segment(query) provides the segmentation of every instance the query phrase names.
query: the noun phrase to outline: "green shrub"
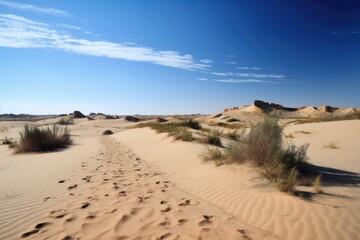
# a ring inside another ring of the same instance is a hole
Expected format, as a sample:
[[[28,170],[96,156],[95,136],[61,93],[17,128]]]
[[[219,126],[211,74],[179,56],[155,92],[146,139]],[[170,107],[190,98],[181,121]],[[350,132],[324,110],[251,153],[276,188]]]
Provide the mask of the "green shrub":
[[[35,152],[40,152],[55,151],[59,149],[65,148],[72,144],[72,140],[66,127],[61,129],[54,125],[52,128],[48,127],[46,128],[42,128],[35,126],[24,125],[24,131],[20,133],[20,140],[18,145],[16,148],[16,153]]]
[[[203,143],[212,145],[221,147],[222,146],[222,142],[220,137],[217,135],[213,133],[208,135],[207,135],[203,137],[198,140],[201,143]]]
[[[306,162],[307,158],[306,154],[308,147],[308,143],[298,148],[294,144],[284,148],[282,141],[282,135],[283,129],[278,124],[277,118],[268,117],[251,128],[249,134],[245,136],[245,132],[242,133],[238,141],[229,146],[227,150],[227,158],[232,162],[240,162],[248,161],[263,169],[265,177],[274,182],[281,191],[292,192],[294,191],[300,175],[298,168]]]
[[[111,135],[114,133],[109,129],[108,129],[104,131],[103,134],[104,135]]]
[[[182,126],[191,128],[196,130],[200,130],[201,128],[201,126],[199,122],[191,119],[189,120],[185,120],[184,122],[180,123]]]

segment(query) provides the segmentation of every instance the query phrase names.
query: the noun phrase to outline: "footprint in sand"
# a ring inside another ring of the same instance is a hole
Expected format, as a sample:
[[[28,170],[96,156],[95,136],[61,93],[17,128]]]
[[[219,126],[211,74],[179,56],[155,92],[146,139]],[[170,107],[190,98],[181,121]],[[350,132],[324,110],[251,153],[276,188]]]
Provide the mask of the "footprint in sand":
[[[39,232],[39,230],[38,229],[34,229],[21,235],[21,238],[26,238],[30,236]]]
[[[171,207],[170,206],[166,206],[165,208],[160,211],[163,212],[167,212],[171,211]]]
[[[184,224],[189,221],[188,220],[188,219],[179,219],[178,222],[180,224]]]
[[[90,203],[86,202],[84,202],[81,207],[83,209],[84,209],[90,206]]]
[[[71,190],[77,188],[78,185],[76,184],[70,186],[69,185],[68,190]]]
[[[197,224],[202,227],[203,226],[205,226],[213,223],[212,222],[211,220],[213,216],[208,215],[204,215],[202,216],[203,218],[204,219]]]

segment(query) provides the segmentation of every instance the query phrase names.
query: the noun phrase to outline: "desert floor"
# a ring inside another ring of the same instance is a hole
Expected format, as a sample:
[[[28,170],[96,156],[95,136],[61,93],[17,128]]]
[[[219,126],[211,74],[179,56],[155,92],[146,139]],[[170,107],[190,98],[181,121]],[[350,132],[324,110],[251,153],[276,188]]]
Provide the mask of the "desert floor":
[[[127,129],[133,124],[120,120],[76,120],[74,125],[69,126],[75,144],[68,149],[54,153],[32,154],[15,154],[6,145],[0,145],[0,239],[207,239],[358,239],[360,226],[360,120],[304,124],[285,127],[285,133],[294,137],[285,139],[298,145],[309,143],[309,160],[319,172],[323,173],[323,194],[310,194],[299,197],[280,192],[261,175],[258,170],[248,165],[224,165],[217,167],[212,162],[204,163],[200,157],[206,147],[201,144],[175,141],[166,134],[159,134],[147,128]],[[7,137],[17,138],[25,122],[0,122],[0,139]],[[111,129],[115,134],[108,136],[101,136],[104,129]],[[331,142],[337,145],[337,149],[325,148]],[[42,121],[37,124],[50,123],[52,121]]]

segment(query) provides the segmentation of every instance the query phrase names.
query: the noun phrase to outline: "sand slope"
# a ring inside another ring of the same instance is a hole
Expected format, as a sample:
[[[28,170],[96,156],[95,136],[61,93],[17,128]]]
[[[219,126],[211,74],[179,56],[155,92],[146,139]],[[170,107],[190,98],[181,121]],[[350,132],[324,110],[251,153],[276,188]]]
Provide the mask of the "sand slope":
[[[357,239],[360,228],[360,215],[354,214],[360,210],[359,184],[360,177],[358,173],[344,173],[343,178],[353,179],[353,184],[345,186],[327,186],[325,192],[331,192],[336,188],[336,192],[342,194],[319,195],[308,201],[279,192],[259,179],[259,175],[251,168],[244,166],[230,166],[216,167],[211,164],[202,164],[198,157],[203,147],[199,145],[180,142],[174,142],[164,134],[157,134],[151,130],[137,129],[121,133],[117,136],[118,140],[131,148],[138,154],[145,159],[156,165],[173,179],[177,186],[190,194],[219,207],[225,212],[234,216],[242,221],[287,239]],[[359,153],[359,149],[353,148],[347,151]],[[345,162],[349,160],[351,165],[356,163],[351,159],[341,159]],[[327,125],[317,124],[317,128],[327,128]],[[356,127],[359,121],[350,124],[352,128]],[[343,122],[334,122],[333,128]],[[314,153],[310,151],[311,160]]]
[[[61,152],[41,154],[13,155],[6,146],[0,146],[0,239],[112,239],[357,239],[360,231],[360,192],[359,157],[360,149],[358,149],[360,121],[348,121],[300,125],[288,127],[285,131],[296,136],[291,140],[298,144],[309,142],[310,162],[316,164],[326,175],[324,194],[302,199],[279,192],[253,168],[247,165],[234,165],[217,167],[212,163],[203,163],[199,156],[204,150],[204,145],[174,141],[165,134],[158,134],[147,128],[125,130],[126,123],[119,120],[105,120],[83,121],[77,120],[76,125],[70,126],[75,143],[70,149]],[[0,122],[0,127],[7,127],[7,131],[0,133],[1,137],[5,136],[16,137],[23,123]],[[322,146],[329,141],[336,141],[340,149],[327,149]],[[109,136],[100,135],[105,128],[111,128],[116,134]],[[308,130],[310,134],[300,133]]]

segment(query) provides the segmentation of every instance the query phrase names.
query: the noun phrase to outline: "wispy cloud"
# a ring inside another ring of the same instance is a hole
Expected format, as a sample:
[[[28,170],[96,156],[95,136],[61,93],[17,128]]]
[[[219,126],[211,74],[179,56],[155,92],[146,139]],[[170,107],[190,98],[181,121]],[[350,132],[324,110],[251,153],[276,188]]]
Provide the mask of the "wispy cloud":
[[[197,80],[202,81],[208,81],[208,79],[206,78],[197,78]]]
[[[353,31],[343,32],[339,32],[333,31],[335,32],[331,32],[331,33],[336,35],[345,34],[360,34],[360,31]]]
[[[207,59],[200,59],[199,61],[206,64],[210,64],[215,63],[211,60]]]
[[[218,76],[231,76],[235,74],[231,72],[230,72],[211,72],[211,74]]]
[[[237,62],[231,61],[227,61],[229,62],[225,62],[225,64],[233,65],[237,64]]]
[[[236,56],[234,55],[229,54],[228,57],[230,58],[234,58]]]
[[[274,84],[278,84],[280,83],[275,81],[271,81],[256,79],[217,79],[213,81],[228,83],[263,83]]]
[[[258,67],[236,67],[237,69],[244,70],[262,70],[262,68]]]
[[[106,41],[93,41],[81,38],[76,38],[69,34],[58,31],[52,28],[47,24],[33,21],[16,15],[6,14],[0,14],[0,46],[4,47],[19,48],[51,48],[84,55],[121,59],[131,61],[148,62],[159,65],[189,70],[204,70],[209,69],[210,65],[194,59],[192,55],[188,54],[183,54],[177,51],[164,51],[153,49],[153,48]]]
[[[19,10],[24,11],[29,11],[43,14],[47,14],[51,15],[64,17],[71,16],[68,12],[61,10],[53,8],[49,8],[39,7],[34,5],[19,3],[15,2],[11,2],[2,0],[0,0],[0,5],[2,5],[10,8]]]
[[[236,73],[237,76],[243,77],[260,78],[274,78],[278,79],[285,78],[285,76],[280,74],[266,74],[250,73]]]

